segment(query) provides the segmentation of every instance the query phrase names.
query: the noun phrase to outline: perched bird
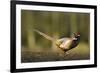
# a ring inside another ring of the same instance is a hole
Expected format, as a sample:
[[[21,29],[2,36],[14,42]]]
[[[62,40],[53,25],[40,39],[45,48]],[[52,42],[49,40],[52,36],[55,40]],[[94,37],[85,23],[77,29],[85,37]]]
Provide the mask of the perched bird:
[[[49,36],[44,33],[39,31],[39,30],[34,29],[33,31],[34,31],[41,35],[47,39],[54,42],[55,40],[55,45],[59,48],[66,54],[66,52],[74,48],[79,44],[80,38],[80,34],[79,33],[75,34],[74,32],[74,36],[69,38],[65,37],[66,38],[56,39],[54,38]]]

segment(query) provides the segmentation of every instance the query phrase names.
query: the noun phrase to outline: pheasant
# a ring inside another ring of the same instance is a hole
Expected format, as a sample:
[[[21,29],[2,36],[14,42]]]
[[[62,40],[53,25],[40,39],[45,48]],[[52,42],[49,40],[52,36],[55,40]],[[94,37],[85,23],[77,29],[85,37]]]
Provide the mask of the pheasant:
[[[34,29],[33,31],[34,31],[41,35],[47,39],[54,42],[55,40],[55,45],[59,48],[65,53],[70,50],[74,48],[79,44],[80,38],[80,34],[79,33],[75,34],[74,32],[74,36],[70,38],[64,37],[66,38],[56,39],[51,37],[42,32],[41,32],[38,30]]]
[[[62,38],[57,40],[56,43],[57,46],[65,52],[63,53],[65,53],[70,50],[74,48],[79,44],[80,38],[80,34],[75,34],[74,32],[74,37],[68,38]]]

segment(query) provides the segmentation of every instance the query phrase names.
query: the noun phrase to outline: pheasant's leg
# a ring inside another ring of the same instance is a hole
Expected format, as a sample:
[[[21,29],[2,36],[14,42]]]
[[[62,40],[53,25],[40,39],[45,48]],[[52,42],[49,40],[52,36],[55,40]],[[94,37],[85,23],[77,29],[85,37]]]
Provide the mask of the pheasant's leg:
[[[64,56],[63,56],[65,60],[66,60],[69,55],[69,54],[68,50],[67,52],[64,52]]]
[[[64,60],[66,56],[65,57],[65,52],[63,51],[59,53],[59,55],[62,61],[63,60]]]
[[[66,52],[64,50],[63,54],[63,58],[65,61],[66,57]]]

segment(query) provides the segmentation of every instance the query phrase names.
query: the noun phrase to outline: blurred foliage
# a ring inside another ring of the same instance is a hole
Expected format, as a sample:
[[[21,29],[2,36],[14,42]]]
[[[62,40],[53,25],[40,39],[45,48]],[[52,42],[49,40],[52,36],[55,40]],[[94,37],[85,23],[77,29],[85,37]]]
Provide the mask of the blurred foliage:
[[[81,37],[81,42],[84,42],[88,44],[89,46],[89,39],[90,35],[89,37],[90,31],[89,32],[90,28],[90,17],[89,13],[83,13],[67,12],[63,12],[47,11],[43,11],[27,10],[21,10],[21,35],[22,47],[26,47],[31,49],[35,48],[34,49],[40,48],[41,50],[41,48],[46,49],[52,48],[52,42],[51,42],[44,38],[40,35],[33,31],[33,29],[36,29],[52,37],[59,38],[67,37],[71,37],[73,33],[75,33],[79,32],[81,36],[80,39]]]

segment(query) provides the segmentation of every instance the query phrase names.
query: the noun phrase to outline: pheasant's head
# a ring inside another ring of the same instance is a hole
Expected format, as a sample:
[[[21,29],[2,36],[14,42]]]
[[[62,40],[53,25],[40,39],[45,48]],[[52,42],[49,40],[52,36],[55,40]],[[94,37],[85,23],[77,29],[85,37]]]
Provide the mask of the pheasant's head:
[[[74,33],[74,38],[80,39],[80,33]]]

